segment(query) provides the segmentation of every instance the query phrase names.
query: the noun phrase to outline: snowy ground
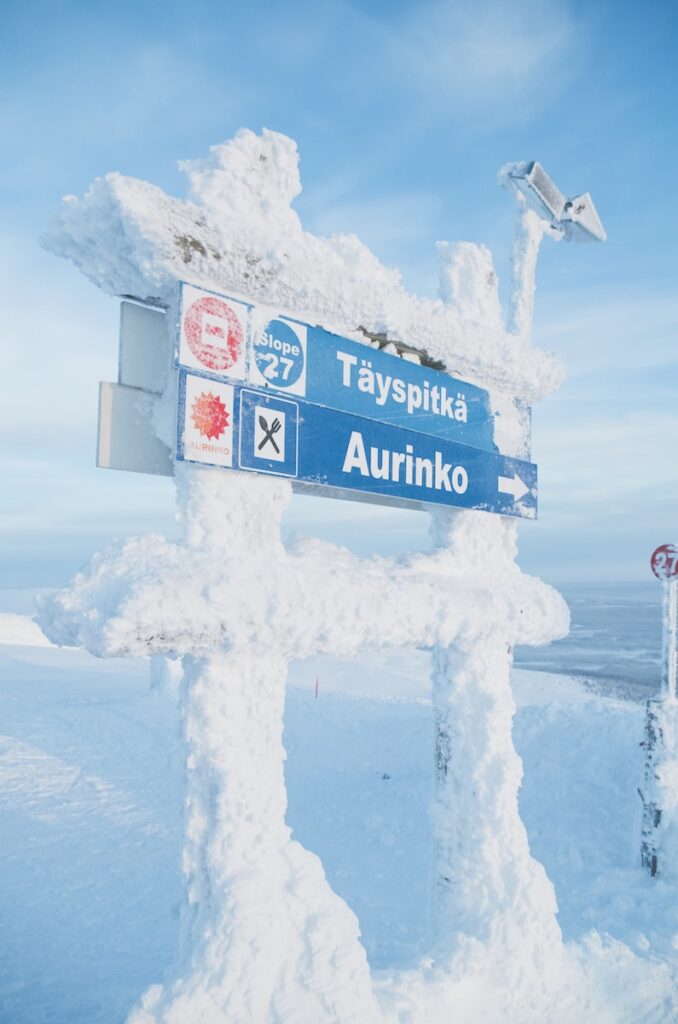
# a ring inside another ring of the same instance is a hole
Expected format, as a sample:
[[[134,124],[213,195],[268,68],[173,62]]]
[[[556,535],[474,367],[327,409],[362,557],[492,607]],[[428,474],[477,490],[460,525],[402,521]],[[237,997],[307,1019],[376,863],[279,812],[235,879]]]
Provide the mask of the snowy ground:
[[[149,691],[149,664],[141,660],[98,660],[78,650],[51,648],[28,617],[25,603],[15,595],[0,607],[0,751],[0,828],[3,838],[0,903],[3,954],[0,963],[0,1020],[5,1024],[118,1024],[150,983],[160,980],[176,950],[178,908],[181,900],[182,760],[175,707],[170,694]],[[431,856],[427,810],[432,781],[433,721],[428,699],[427,656],[413,652],[359,663],[320,659],[291,666],[286,717],[288,820],[297,838],[321,856],[330,882],[358,913],[369,960],[375,969],[410,966],[427,953]],[[596,695],[575,679],[541,672],[516,671],[513,678],[519,706],[514,738],[526,768],[520,803],[534,855],[543,862],[556,888],[565,940],[580,940],[595,928],[602,938],[589,940],[591,950],[622,942],[637,955],[628,985],[645,990],[621,1022],[668,1022],[678,1019],[669,991],[678,969],[678,922],[673,889],[644,877],[637,867],[638,784],[641,774],[642,704]]]

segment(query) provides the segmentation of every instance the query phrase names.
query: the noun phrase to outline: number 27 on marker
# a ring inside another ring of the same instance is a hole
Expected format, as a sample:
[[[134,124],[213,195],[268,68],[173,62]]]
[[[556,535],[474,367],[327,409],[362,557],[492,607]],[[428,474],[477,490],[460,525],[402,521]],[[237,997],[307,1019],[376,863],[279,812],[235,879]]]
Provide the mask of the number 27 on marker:
[[[262,371],[263,376],[270,380],[277,380],[280,375],[285,382],[288,378],[292,368],[294,365],[294,361],[288,358],[271,353],[267,353],[259,357],[259,361],[268,364]],[[283,367],[279,372],[279,365]]]

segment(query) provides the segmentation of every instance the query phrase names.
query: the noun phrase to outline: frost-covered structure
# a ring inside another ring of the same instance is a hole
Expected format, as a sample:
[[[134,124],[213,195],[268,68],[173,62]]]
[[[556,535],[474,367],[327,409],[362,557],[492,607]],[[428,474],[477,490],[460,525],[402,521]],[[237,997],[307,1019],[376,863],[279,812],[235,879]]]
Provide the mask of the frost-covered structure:
[[[542,644],[567,632],[568,611],[556,591],[522,573],[516,563],[516,523],[481,513],[437,509],[432,515],[433,553],[400,559],[360,559],[326,542],[304,541],[287,551],[280,540],[280,518],[292,492],[288,481],[183,464],[176,471],[178,508],[185,535],[179,545],[151,535],[98,555],[68,589],[44,604],[42,628],[56,642],[83,645],[99,656],[142,654],[181,656],[184,668],[180,699],[187,753],[184,955],[165,981],[150,990],[129,1020],[142,1024],[305,1022],[448,1021],[462,1003],[488,1021],[572,1020],[572,993],[581,982],[582,967],[562,946],[552,886],[530,853],[517,802],[522,767],[512,744],[511,650],[516,643]],[[562,377],[557,361],[530,346],[525,328],[513,334],[503,327],[491,254],[480,245],[440,243],[441,299],[417,299],[353,235],[319,239],[304,231],[290,204],[300,189],[295,145],[282,135],[244,131],[202,160],[183,164],[191,186],[188,200],[173,199],[151,184],[112,174],[96,181],[83,199],[68,198],[44,244],[72,261],[103,290],[170,306],[179,280],[246,298],[358,339],[377,333],[418,348],[466,379],[489,389],[496,418],[496,441],[503,454],[526,455],[524,403],[547,396]],[[433,696],[438,722],[438,785],[432,808],[438,847],[436,878],[437,939],[428,962],[405,973],[371,977],[354,914],[330,889],[317,858],[292,840],[285,822],[282,722],[287,661],[318,652],[346,655],[400,644],[433,650]],[[167,388],[157,408],[157,430],[167,437],[174,405],[174,374],[168,366]],[[515,958],[520,960],[521,986],[515,987]]]

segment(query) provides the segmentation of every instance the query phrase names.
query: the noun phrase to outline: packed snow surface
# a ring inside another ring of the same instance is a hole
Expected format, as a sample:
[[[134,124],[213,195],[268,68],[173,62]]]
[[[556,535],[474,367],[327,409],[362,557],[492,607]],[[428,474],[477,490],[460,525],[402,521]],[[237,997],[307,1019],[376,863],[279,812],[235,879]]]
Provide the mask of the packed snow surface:
[[[13,632],[5,619],[0,657],[2,732],[0,751],[0,807],[3,841],[0,899],[4,949],[0,971],[0,1019],[16,1024],[121,1024],[143,991],[160,980],[177,951],[183,885],[181,869],[183,762],[175,693],[150,689],[147,659],[100,660],[79,650],[38,645],[28,617],[15,615]],[[476,1024],[499,1020],[530,1024],[558,1021],[582,1024],[669,1024],[677,1014],[678,924],[673,887],[646,877],[638,867],[637,785],[642,772],[643,704],[596,696],[573,679],[541,672],[513,671],[517,704],[513,735],[525,769],[519,800],[531,847],[555,885],[559,922],[570,959],[548,993],[539,993],[533,975],[548,968],[526,958],[520,946],[490,968],[468,951],[469,978],[440,982],[444,1019]],[[321,857],[330,885],[356,912],[373,975],[387,995],[431,949],[429,882],[432,838],[428,809],[433,783],[433,720],[426,653],[385,651],[365,659],[310,658],[291,665],[285,708],[287,819],[295,838]],[[399,995],[400,1021],[441,1019],[411,1012],[412,991]],[[558,987],[576,969],[576,985]]]

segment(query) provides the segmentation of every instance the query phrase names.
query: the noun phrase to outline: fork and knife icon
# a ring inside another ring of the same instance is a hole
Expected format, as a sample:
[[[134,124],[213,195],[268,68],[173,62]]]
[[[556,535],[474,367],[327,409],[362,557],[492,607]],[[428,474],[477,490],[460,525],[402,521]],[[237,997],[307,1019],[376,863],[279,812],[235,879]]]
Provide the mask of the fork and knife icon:
[[[281,430],[282,425],[279,419],[275,417],[270,426],[264,416],[260,414],[258,417],[259,426],[264,433],[264,436],[257,447],[257,451],[261,451],[269,441],[278,455],[280,455],[280,450],[274,436]]]

